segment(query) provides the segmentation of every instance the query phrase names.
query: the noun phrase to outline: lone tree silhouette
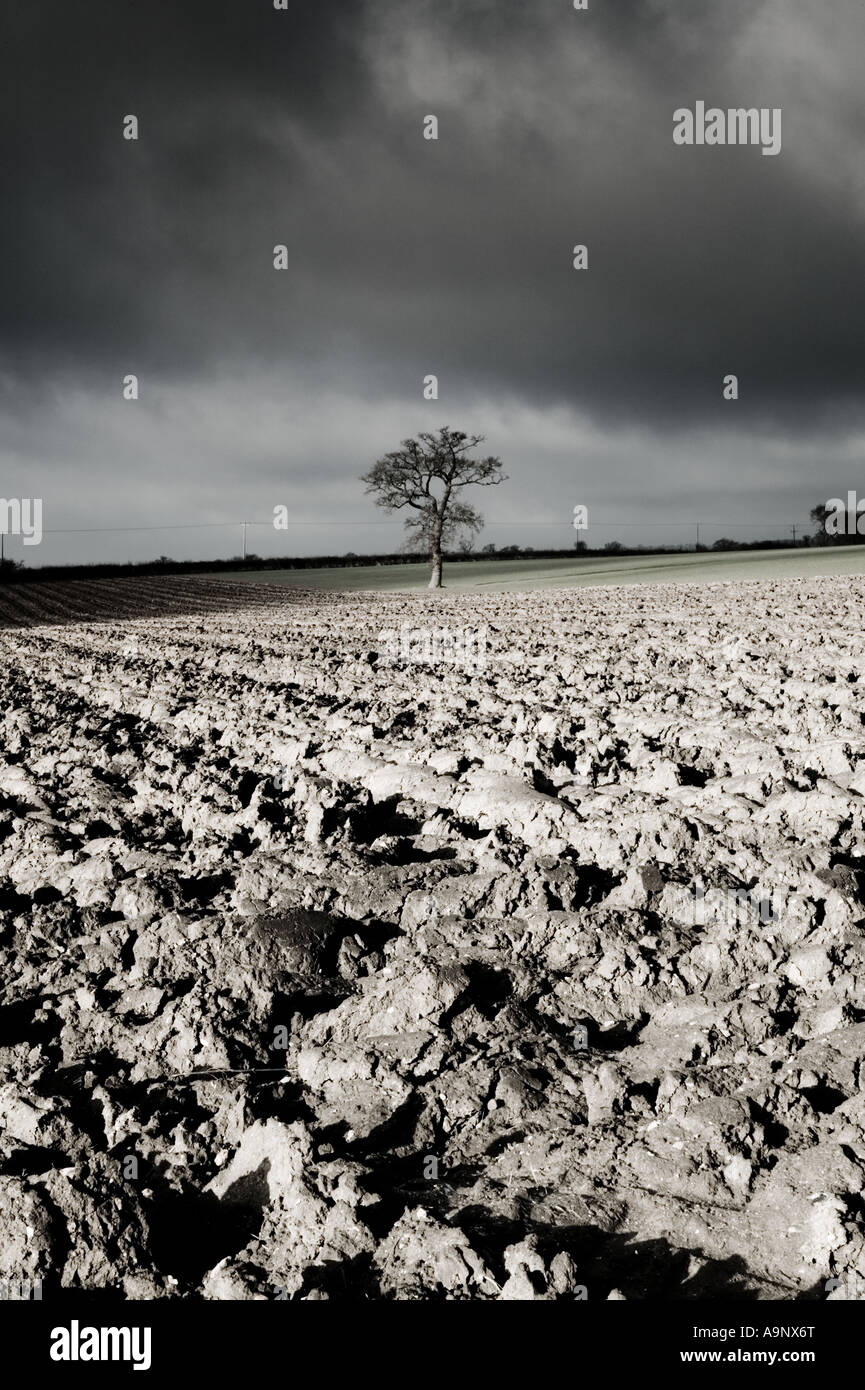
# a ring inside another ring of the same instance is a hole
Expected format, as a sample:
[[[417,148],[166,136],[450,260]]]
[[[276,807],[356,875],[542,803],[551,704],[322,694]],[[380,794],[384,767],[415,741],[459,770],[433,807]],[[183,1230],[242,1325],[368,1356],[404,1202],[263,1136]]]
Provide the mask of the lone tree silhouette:
[[[482,436],[470,436],[445,426],[435,434],[425,432],[404,441],[399,449],[383,456],[363,477],[367,492],[374,495],[377,504],[390,513],[409,506],[420,515],[406,520],[406,531],[428,544],[431,572],[429,588],[442,587],[443,540],[460,530],[479,531],[484,522],[473,507],[456,499],[455,494],[468,485],[491,486],[504,480],[501,460],[493,456],[473,460],[466,455],[484,441]]]

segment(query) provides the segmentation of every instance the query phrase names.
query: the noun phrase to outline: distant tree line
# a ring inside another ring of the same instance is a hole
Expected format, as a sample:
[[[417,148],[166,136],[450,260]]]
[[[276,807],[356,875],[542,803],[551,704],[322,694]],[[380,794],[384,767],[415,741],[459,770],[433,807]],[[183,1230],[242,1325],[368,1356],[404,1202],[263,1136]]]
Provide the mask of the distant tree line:
[[[263,557],[253,554],[225,559],[177,560],[165,556],[142,562],[105,562],[27,567],[6,558],[0,566],[0,583],[60,581],[64,580],[186,574],[225,574],[271,570],[387,566],[428,563],[429,551],[425,550],[361,554],[353,552],[299,557]],[[655,555],[693,553],[694,547],[686,545],[646,546],[610,541],[595,549],[580,541],[570,548],[537,548],[530,546],[486,544],[481,550],[454,549],[442,552],[447,562],[479,562],[492,559],[552,559],[573,558],[574,554],[587,558],[603,558],[612,555]],[[789,548],[789,541],[767,540],[743,542],[720,540],[711,547],[699,546],[698,551],[777,549]],[[804,546],[810,543],[807,536],[797,543]]]
[[[142,562],[105,562],[25,567],[20,561],[4,558],[0,563],[0,583],[34,582],[157,575],[218,574],[247,571],[404,565],[429,561],[429,543],[422,526],[415,522],[407,529],[422,548],[371,554],[346,553],[296,557],[262,557],[252,554],[224,559],[178,560],[165,556]],[[790,539],[735,540],[724,536],[710,545],[629,545],[613,539],[596,548],[581,539],[568,549],[490,543],[474,550],[471,539],[478,529],[473,520],[467,525],[460,510],[452,507],[453,528],[444,527],[445,538],[450,530],[453,546],[442,550],[442,558],[448,562],[524,558],[537,560],[574,557],[599,558],[615,556],[689,553],[785,549],[790,548]],[[822,503],[809,513],[815,525],[814,537],[804,534],[795,543],[800,547],[865,543],[865,535],[856,533],[856,516],[851,516],[847,532],[841,527],[836,535],[825,529],[831,511]]]

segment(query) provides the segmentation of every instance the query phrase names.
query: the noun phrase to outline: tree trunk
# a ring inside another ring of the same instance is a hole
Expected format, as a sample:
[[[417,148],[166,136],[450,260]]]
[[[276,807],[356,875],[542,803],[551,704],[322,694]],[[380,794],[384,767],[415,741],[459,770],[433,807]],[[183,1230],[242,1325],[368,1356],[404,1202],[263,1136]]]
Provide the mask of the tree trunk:
[[[436,509],[430,544],[431,574],[428,589],[442,588],[442,536],[446,510],[450,495],[450,485],[449,483],[441,500]]]

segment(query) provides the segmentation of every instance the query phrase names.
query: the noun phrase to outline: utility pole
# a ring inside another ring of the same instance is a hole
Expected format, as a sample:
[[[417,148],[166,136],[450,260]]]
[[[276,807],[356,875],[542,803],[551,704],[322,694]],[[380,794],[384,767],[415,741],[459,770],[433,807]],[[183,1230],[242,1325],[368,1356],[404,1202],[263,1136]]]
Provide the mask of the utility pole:
[[[247,552],[247,521],[242,521],[242,557],[245,562]]]
[[[796,524],[792,524],[792,534],[793,546],[795,549],[796,543],[796,534],[797,528]]]
[[[700,544],[700,523],[698,520],[696,523],[696,549],[699,550]]]

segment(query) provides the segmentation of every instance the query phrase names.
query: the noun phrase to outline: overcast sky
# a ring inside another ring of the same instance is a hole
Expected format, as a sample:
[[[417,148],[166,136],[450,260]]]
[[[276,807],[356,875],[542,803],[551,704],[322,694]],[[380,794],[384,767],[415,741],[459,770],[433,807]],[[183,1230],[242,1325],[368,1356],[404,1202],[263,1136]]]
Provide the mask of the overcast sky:
[[[265,520],[286,503],[292,529],[253,528],[249,545],[261,554],[371,551],[400,545],[401,521],[382,521],[358,477],[405,436],[444,424],[485,435],[484,451],[502,457],[508,482],[467,496],[487,517],[481,542],[571,546],[573,505],[589,506],[590,539],[693,539],[693,530],[660,524],[703,518],[704,536],[778,534],[825,498],[864,486],[865,5],[853,0],[592,0],[584,13],[559,0],[297,0],[279,12],[266,0],[30,0],[7,8],[0,64],[0,158],[5,176],[0,295],[1,495],[44,498],[42,547],[6,546],[28,561],[237,554],[239,528],[58,535],[52,529]],[[677,147],[672,140],[674,110],[696,104],[783,109],[783,146],[773,159],[754,147]],[[139,375],[140,400],[122,400],[125,374]],[[574,244],[589,246],[589,271],[572,269]],[[739,375],[739,401],[722,399],[725,374]],[[423,376],[438,375],[439,400],[423,400]],[[289,269],[273,269],[274,244],[289,246]],[[126,114],[139,117],[139,140],[122,139]],[[423,139],[425,115],[438,116],[439,140]]]

